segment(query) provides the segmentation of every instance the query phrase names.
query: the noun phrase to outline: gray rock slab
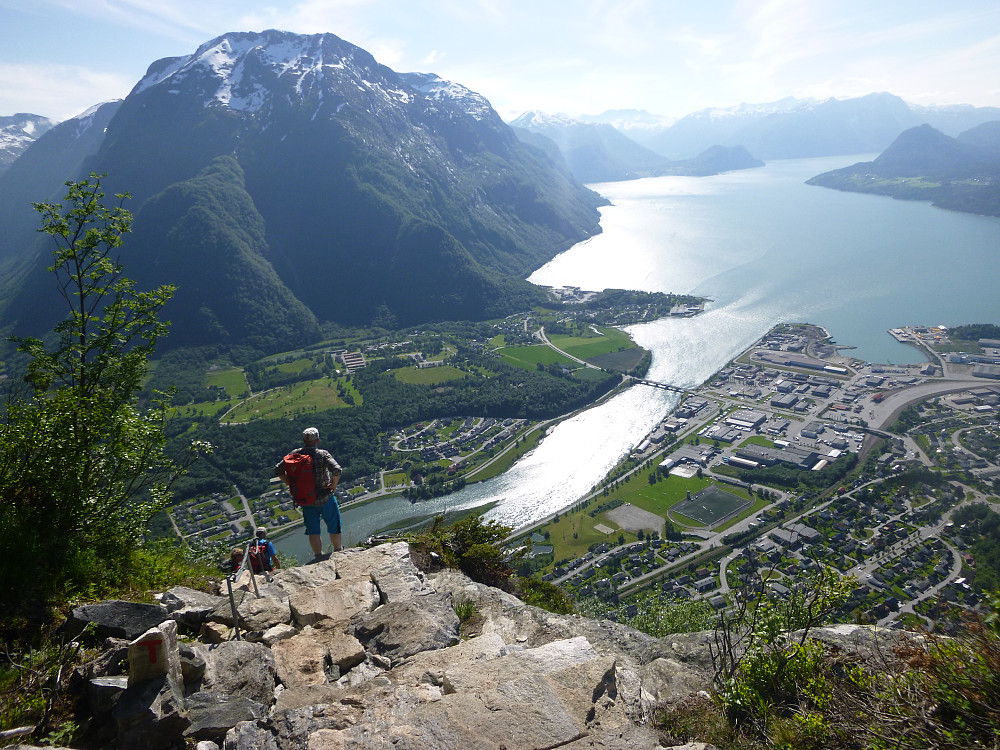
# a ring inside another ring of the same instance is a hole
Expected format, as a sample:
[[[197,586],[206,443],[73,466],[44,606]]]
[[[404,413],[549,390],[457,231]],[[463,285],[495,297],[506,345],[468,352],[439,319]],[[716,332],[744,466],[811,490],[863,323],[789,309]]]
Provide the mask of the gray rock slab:
[[[123,675],[116,676],[98,677],[88,680],[86,692],[89,707],[93,715],[98,717],[106,715],[111,712],[128,686],[128,677]]]
[[[185,627],[197,630],[207,617],[219,604],[228,599],[186,587],[179,586],[171,589],[164,593],[160,599],[161,605],[165,607],[171,618],[175,619],[178,623]]]
[[[275,661],[277,677],[286,688],[307,685],[315,685],[327,682],[326,662],[328,651],[326,644],[311,628],[306,628],[302,633],[276,643],[270,648]]]
[[[287,624],[280,624],[271,628],[264,632],[261,639],[261,643],[266,646],[270,647],[279,641],[293,637],[298,631],[293,625]]]
[[[384,604],[372,612],[355,616],[352,620],[348,630],[369,650],[391,658],[394,663],[423,651],[445,648],[458,643],[459,621],[451,602],[451,596],[434,593],[402,601]]]
[[[520,750],[538,750],[562,746],[585,735],[585,728],[567,713],[551,685],[541,678],[510,681],[495,689],[481,692],[448,695],[394,712],[376,716],[364,726],[346,728],[339,733],[318,734],[310,738],[310,750],[338,747],[334,742],[344,742],[344,747],[369,749],[388,747],[400,750],[455,750],[516,748]]]
[[[182,675],[185,686],[194,685],[200,682],[203,678],[206,670],[207,664],[203,654],[198,650],[186,643],[179,643],[178,650]]]
[[[231,641],[198,649],[207,662],[203,688],[247,698],[266,707],[270,706],[273,701],[275,684],[275,658],[270,649],[260,644],[243,641]]]
[[[268,722],[281,744],[282,750],[286,748],[306,748],[312,750],[315,733],[324,730],[338,730],[360,725],[368,727],[371,733],[378,733],[378,728],[369,722],[369,716],[364,713],[365,699],[358,696],[357,700],[309,705],[299,708],[272,713]],[[380,694],[366,696],[372,701],[372,705],[381,705],[389,703],[385,696]],[[378,746],[386,750],[392,747],[389,743]]]
[[[150,628],[159,624],[168,618],[169,614],[164,606],[118,600],[108,600],[75,608],[65,626],[74,637],[83,630],[86,625],[92,623],[95,628],[95,636],[101,640],[110,637],[133,640]]]
[[[183,733],[190,723],[183,705],[183,696],[171,685],[165,674],[126,690],[117,703],[112,713],[117,731],[117,747],[121,750],[166,750],[175,746],[182,741]]]
[[[315,588],[338,579],[336,555],[327,560],[314,564],[284,569],[275,573],[273,577],[273,585],[284,591],[287,595],[291,595],[303,589]]]
[[[518,650],[496,659],[460,663],[446,670],[441,678],[444,693],[479,694],[488,689],[503,690],[506,684],[546,682],[556,694],[564,711],[582,727],[600,712],[602,720],[609,719],[603,715],[613,713],[617,689],[614,659],[597,653],[583,637],[550,643],[533,649]]]
[[[242,696],[235,696],[215,691],[200,691],[188,697],[185,703],[191,723],[184,734],[195,739],[223,740],[227,732],[241,722],[262,718],[266,712],[262,705]]]
[[[323,619],[346,624],[354,615],[374,610],[380,603],[379,593],[374,583],[369,580],[339,579],[314,587],[301,589],[292,594],[289,600],[292,615],[299,626],[313,625]]]
[[[712,678],[703,671],[692,668],[674,659],[660,657],[640,669],[642,697],[649,707],[676,700],[703,690],[708,692],[712,687]]]
[[[288,599],[265,596],[258,597],[244,592],[241,597],[235,597],[240,628],[245,631],[262,633],[276,625],[290,623],[292,618]],[[234,623],[231,606],[227,598],[208,615],[209,620],[233,627]]]
[[[562,746],[559,750],[665,750],[659,742],[655,732],[646,727],[631,726],[612,730],[602,730],[592,731],[586,736]]]
[[[256,722],[246,721],[239,724],[227,732],[221,750],[279,750],[275,734],[260,726]],[[298,740],[292,747],[304,747],[303,743]]]

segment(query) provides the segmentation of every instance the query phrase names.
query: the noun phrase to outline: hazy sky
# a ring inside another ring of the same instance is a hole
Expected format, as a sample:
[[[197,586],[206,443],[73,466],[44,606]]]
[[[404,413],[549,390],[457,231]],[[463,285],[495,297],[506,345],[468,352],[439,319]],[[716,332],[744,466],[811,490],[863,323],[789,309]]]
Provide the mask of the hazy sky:
[[[0,0],[0,115],[26,111],[62,120],[100,101],[124,97],[155,59],[190,54],[202,43],[225,32],[275,28],[302,33],[331,32],[365,49],[394,70],[433,72],[480,92],[508,120],[530,108],[575,115],[632,107],[675,118],[704,107],[769,102],[786,96],[824,98],[888,91],[914,103],[1000,105],[1000,2],[994,0],[515,0]]]

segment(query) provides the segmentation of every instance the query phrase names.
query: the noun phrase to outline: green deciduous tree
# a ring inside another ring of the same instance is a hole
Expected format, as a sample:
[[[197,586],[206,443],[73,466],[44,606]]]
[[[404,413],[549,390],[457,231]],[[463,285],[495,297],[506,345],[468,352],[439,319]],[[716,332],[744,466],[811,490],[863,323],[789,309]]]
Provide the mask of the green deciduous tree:
[[[184,468],[165,454],[163,429],[168,397],[159,392],[142,408],[136,398],[147,372],[147,360],[166,327],[156,316],[174,291],[167,285],[149,292],[138,292],[113,255],[131,226],[131,214],[121,206],[127,195],[119,195],[117,207],[104,206],[99,175],[85,181],[69,182],[65,204],[34,203],[43,220],[41,230],[56,241],[51,271],[70,312],[45,341],[37,338],[13,339],[27,359],[24,389],[10,392],[0,438],[0,548],[6,549],[5,564],[21,593],[43,601],[60,588],[63,595],[83,587],[97,591],[105,583],[122,582],[143,539],[150,516],[165,504],[170,483]]]

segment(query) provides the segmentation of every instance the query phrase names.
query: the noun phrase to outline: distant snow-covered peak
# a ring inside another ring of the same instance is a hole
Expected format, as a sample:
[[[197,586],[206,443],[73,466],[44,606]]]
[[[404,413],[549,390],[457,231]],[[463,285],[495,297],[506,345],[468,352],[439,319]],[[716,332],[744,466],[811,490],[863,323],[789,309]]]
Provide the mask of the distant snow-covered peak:
[[[536,110],[531,110],[525,112],[509,123],[512,127],[518,127],[527,129],[562,128],[580,125],[579,121],[561,113],[552,114],[543,112]]]
[[[743,103],[729,108],[707,108],[694,113],[690,116],[706,119],[717,120],[753,118],[775,114],[783,114],[810,109],[816,106],[820,102],[815,99],[799,99],[792,97],[786,97],[777,101],[764,103]]]
[[[6,166],[14,160],[36,140],[56,124],[53,120],[42,116],[26,113],[18,113],[11,116],[0,116],[0,166]]]
[[[675,122],[676,118],[657,115],[644,110],[628,109],[619,109],[617,110],[608,110],[598,115],[580,115],[576,118],[581,122],[593,124],[608,124],[621,131],[640,130],[659,130],[667,128]]]

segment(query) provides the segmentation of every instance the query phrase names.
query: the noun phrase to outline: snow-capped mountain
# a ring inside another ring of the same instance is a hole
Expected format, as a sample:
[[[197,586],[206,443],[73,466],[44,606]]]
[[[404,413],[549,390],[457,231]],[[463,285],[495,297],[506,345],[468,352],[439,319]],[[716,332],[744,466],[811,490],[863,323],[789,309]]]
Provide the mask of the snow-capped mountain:
[[[96,150],[71,174],[64,174],[43,192],[36,184],[28,200],[46,199],[64,180],[95,171],[106,174],[105,193],[131,192],[136,221],[123,258],[127,272],[144,286],[171,282],[179,288],[167,311],[174,322],[169,343],[242,343],[264,348],[288,346],[318,335],[317,320],[368,324],[376,314],[403,324],[430,320],[494,317],[531,304],[541,293],[522,279],[557,253],[598,230],[600,199],[541,153],[523,145],[482,96],[431,74],[397,74],[361,49],[331,34],[302,35],[270,31],[228,33],[201,45],[191,55],[154,62],[111,118]],[[43,274],[27,284],[11,307],[24,325],[46,326],[49,314],[42,303]],[[30,236],[0,236],[0,258],[22,252]],[[0,179],[0,192],[19,188]],[[44,145],[41,138],[24,156]]]
[[[35,140],[54,126],[55,122],[42,116],[26,113],[19,113],[11,116],[0,116],[0,173],[6,170]]]

